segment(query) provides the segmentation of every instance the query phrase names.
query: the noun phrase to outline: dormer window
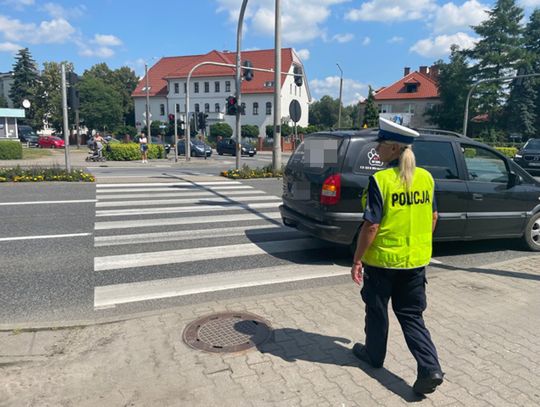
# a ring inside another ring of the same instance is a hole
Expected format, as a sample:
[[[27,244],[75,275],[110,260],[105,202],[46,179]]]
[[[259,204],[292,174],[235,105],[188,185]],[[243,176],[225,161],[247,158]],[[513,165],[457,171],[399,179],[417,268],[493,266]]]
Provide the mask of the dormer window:
[[[416,93],[418,90],[418,84],[416,83],[408,83],[404,85],[407,87],[405,88],[407,93]]]

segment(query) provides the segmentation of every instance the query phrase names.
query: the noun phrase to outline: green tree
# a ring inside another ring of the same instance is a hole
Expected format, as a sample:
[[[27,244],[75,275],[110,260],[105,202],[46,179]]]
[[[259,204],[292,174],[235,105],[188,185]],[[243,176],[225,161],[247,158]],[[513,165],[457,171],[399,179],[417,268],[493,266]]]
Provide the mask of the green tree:
[[[497,0],[493,9],[488,12],[489,18],[473,28],[481,38],[476,44],[473,50],[469,51],[468,55],[477,63],[474,67],[475,80],[497,78],[510,75],[517,67],[523,56],[522,39],[522,30],[520,23],[523,17],[523,10],[516,5],[514,0]],[[505,86],[499,82],[490,82],[479,86],[476,92],[478,103],[479,113],[488,113],[490,118],[489,128],[493,129],[496,123],[496,119],[499,115],[506,95]]]
[[[0,108],[7,108],[8,106],[8,102],[6,98],[2,95],[0,95]]]
[[[455,44],[451,48],[451,55],[448,63],[443,63],[443,61],[438,61],[434,64],[439,67],[438,86],[439,95],[441,103],[435,105],[425,113],[428,122],[435,125],[441,129],[456,131],[461,132],[466,98],[471,85],[470,70],[467,65],[466,56]]]
[[[122,97],[116,89],[105,81],[100,78],[85,72],[82,77],[79,83],[79,92],[81,104],[80,114],[83,119],[86,126],[90,129],[97,129],[101,130],[108,129],[112,131],[122,123]]]
[[[38,71],[36,63],[33,59],[28,48],[25,48],[18,51],[13,68],[13,75],[14,81],[10,90],[9,95],[15,107],[21,107],[23,99],[29,99],[32,103],[34,100],[35,90],[39,77]]]
[[[241,128],[241,133],[242,137],[255,138],[259,137],[259,127],[255,125],[242,125]]]
[[[217,123],[210,125],[209,140],[214,141],[219,137],[227,138],[231,137],[233,133],[233,129],[232,128],[228,123],[223,122],[221,123]]]
[[[330,96],[326,95],[319,100],[310,105],[309,114],[309,123],[313,125],[317,125],[321,126],[326,129],[334,128],[337,124],[338,119],[339,101],[338,99],[334,99]]]
[[[377,107],[375,104],[374,96],[372,87],[369,86],[368,96],[366,100],[364,111],[364,123],[362,123],[362,128],[365,123],[370,128],[374,127],[378,127],[379,112]]]
[[[540,9],[536,9],[531,15],[524,32],[524,47],[527,55],[526,59],[529,65],[530,72],[540,73]],[[534,125],[535,129],[536,137],[540,137],[540,114],[536,112],[540,110],[540,77],[530,78],[529,80],[535,94],[534,97],[534,103],[536,116]]]

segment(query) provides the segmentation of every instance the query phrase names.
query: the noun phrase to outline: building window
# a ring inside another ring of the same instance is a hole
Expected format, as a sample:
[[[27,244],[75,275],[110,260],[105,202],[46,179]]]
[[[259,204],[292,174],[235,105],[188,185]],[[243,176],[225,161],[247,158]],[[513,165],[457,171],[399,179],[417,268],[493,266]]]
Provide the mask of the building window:
[[[408,83],[410,84],[406,84],[406,92],[409,93],[416,93],[417,91],[418,84],[414,83]]]
[[[257,102],[254,102],[253,105],[253,115],[258,115],[258,110],[259,106]]]
[[[266,102],[266,115],[271,115],[272,113],[272,103],[270,102]]]
[[[160,104],[160,115],[163,116],[165,115],[165,106],[164,104]]]
[[[380,104],[378,105],[379,113],[392,113],[392,106],[387,104]]]
[[[183,83],[184,90],[184,94],[187,93],[187,83]]]
[[[429,111],[433,109],[434,107],[434,103],[426,103],[426,108],[425,106],[426,111]]]
[[[176,83],[174,85],[174,93],[177,94],[179,93],[179,85],[180,84]]]
[[[198,82],[194,82],[194,93],[199,93],[199,84]]]
[[[220,105],[221,104],[217,103],[215,105],[215,113],[220,113]]]
[[[198,112],[200,111],[200,107],[198,103],[196,104],[195,105],[195,112],[199,113]]]
[[[274,81],[267,81],[264,83],[264,87],[273,87],[274,85]]]
[[[179,104],[175,104],[175,109],[177,114],[178,113],[180,112],[180,108]]]
[[[414,114],[415,112],[415,105],[411,103],[409,104],[407,104],[405,110],[406,113]]]
[[[225,84],[225,92],[230,92],[231,90],[231,83],[230,81],[226,81]]]
[[[243,101],[241,104],[241,114],[243,115],[247,114],[245,113],[246,107],[246,105]]]
[[[219,93],[220,91],[220,83],[221,82],[218,81],[214,82],[215,92],[215,93]]]
[[[204,107],[204,111],[205,113],[209,113],[210,109],[209,104],[207,103],[205,103]]]
[[[204,82],[204,91],[205,93],[209,93],[209,82]]]

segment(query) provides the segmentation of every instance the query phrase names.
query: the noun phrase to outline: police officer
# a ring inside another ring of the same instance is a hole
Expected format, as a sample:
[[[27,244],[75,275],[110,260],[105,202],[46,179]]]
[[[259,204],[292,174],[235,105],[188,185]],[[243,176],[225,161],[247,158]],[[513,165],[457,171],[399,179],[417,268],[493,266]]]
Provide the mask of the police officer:
[[[357,342],[353,348],[354,355],[374,367],[382,367],[386,353],[389,321],[388,316],[388,301],[392,298],[392,307],[402,329],[408,348],[416,360],[418,375],[412,389],[417,393],[424,394],[433,392],[443,382],[443,375],[435,347],[423,319],[423,312],[426,307],[425,278],[425,268],[430,262],[432,250],[432,235],[437,219],[434,191],[434,181],[430,173],[423,169],[416,167],[414,154],[411,148],[414,140],[419,135],[416,131],[380,117],[377,152],[381,161],[388,164],[387,168],[373,174],[369,179],[364,214],[364,222],[360,233],[351,271],[352,280],[358,284],[364,283],[361,293],[365,306],[365,346]]]

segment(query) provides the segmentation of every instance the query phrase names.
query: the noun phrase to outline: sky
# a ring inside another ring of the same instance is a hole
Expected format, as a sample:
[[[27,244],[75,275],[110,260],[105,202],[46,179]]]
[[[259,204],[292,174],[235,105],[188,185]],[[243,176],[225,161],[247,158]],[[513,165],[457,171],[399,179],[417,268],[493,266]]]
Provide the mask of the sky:
[[[349,105],[367,96],[369,84],[375,89],[387,86],[400,79],[406,66],[415,70],[424,65],[429,66],[439,59],[447,61],[451,43],[465,48],[473,46],[477,38],[470,26],[479,25],[487,16],[486,10],[493,8],[494,0],[441,1],[436,0],[281,0],[282,47],[293,47],[303,61],[312,96],[317,99],[325,95],[339,97],[340,67],[343,72],[343,103]],[[11,71],[17,49],[28,47],[40,68],[45,61],[69,61],[74,63],[76,72],[81,73],[96,63],[105,62],[113,69],[128,65],[139,75],[143,75],[145,62],[151,66],[164,56],[204,54],[212,50],[236,51],[236,33],[241,0],[151,0],[98,0],[84,1],[0,0],[0,72]],[[242,51],[274,48],[275,0],[249,0],[244,20]],[[540,0],[515,0],[525,11],[526,19],[535,8],[540,8]]]

